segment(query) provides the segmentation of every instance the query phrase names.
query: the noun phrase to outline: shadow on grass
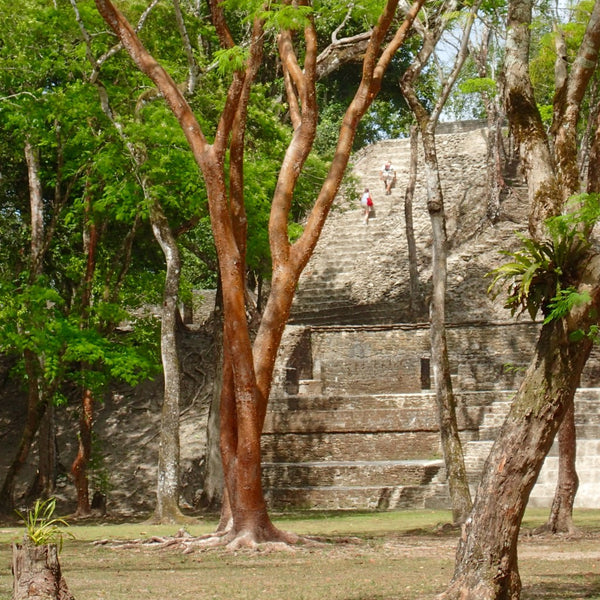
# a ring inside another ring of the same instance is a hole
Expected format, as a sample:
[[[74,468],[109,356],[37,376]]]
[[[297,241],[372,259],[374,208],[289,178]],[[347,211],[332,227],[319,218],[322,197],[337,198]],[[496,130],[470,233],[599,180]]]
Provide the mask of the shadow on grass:
[[[583,583],[580,576],[576,581],[566,581],[565,573],[546,576],[554,581],[546,581],[532,585],[524,585],[521,595],[521,600],[600,600],[600,575],[590,574]],[[555,580],[562,579],[561,583]]]

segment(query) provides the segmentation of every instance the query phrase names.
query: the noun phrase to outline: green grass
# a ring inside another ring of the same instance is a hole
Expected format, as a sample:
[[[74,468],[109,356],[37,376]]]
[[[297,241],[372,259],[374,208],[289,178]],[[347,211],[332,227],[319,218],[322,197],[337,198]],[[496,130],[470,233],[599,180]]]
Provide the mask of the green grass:
[[[70,589],[77,600],[212,600],[254,600],[262,598],[276,600],[428,600],[443,590],[452,576],[457,532],[443,530],[437,526],[448,521],[450,513],[443,511],[400,511],[381,513],[296,513],[272,516],[281,529],[330,539],[332,543],[317,547],[301,547],[292,552],[227,552],[223,550],[211,550],[189,554],[140,548],[118,549],[91,544],[96,539],[131,539],[174,534],[177,528],[144,523],[73,525],[69,529],[76,539],[66,541],[60,557],[62,569]],[[522,600],[581,600],[600,600],[600,511],[577,511],[575,524],[586,529],[587,536],[572,540],[523,536],[519,550],[520,566],[524,587]],[[22,539],[23,528],[0,527],[0,600],[9,600],[12,587],[10,542]],[[525,531],[544,522],[548,511],[529,511],[524,522]],[[185,528],[194,536],[213,531],[217,522],[209,519]]]

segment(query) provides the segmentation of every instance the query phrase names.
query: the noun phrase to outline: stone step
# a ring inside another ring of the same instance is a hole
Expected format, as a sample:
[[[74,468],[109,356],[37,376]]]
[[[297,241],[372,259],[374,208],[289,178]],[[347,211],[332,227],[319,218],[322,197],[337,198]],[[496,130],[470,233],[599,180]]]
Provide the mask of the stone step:
[[[340,410],[356,410],[384,408],[389,409],[422,409],[430,411],[435,411],[435,395],[431,393],[416,393],[412,394],[371,394],[343,395],[329,395],[293,396],[273,398],[269,404],[269,412],[291,411],[298,412],[309,412],[323,410],[335,411]],[[476,396],[485,399],[486,395]]]
[[[577,451],[576,468],[580,481],[575,501],[575,508],[598,508],[598,491],[600,484],[600,439],[578,440]],[[550,506],[555,493],[558,473],[558,450],[556,442],[546,459],[532,492],[531,506]]]
[[[263,481],[266,487],[303,487],[328,486],[332,487],[361,486],[384,486],[392,482],[397,485],[425,485],[430,483],[444,463],[440,460],[398,460],[396,461],[339,461],[317,462],[287,463],[263,463]]]
[[[316,510],[378,510],[415,509],[432,508],[427,504],[431,497],[431,489],[428,485],[416,486],[404,486],[391,484],[386,486],[359,486],[331,487],[327,486],[277,487],[265,489],[265,498],[269,508],[277,510],[295,509]]]
[[[431,391],[423,391],[414,393],[375,393],[324,395],[319,394],[307,395],[293,395],[282,397],[275,397],[270,400],[269,411],[298,411],[331,410],[354,410],[380,408],[420,408],[432,411],[436,411],[435,393]],[[483,410],[497,401],[503,401],[515,392],[508,390],[489,390],[485,391],[460,391],[455,393],[457,406],[467,406],[469,410],[474,409]]]
[[[577,461],[587,461],[590,457],[594,460],[600,460],[600,436],[588,438],[577,438]],[[558,456],[558,443],[556,439],[550,450],[546,459],[548,461]],[[596,467],[598,468],[600,474],[600,463],[596,463]],[[589,465],[591,463],[585,462]]]
[[[583,403],[589,403],[586,407],[586,411],[594,410],[595,411],[600,412],[600,389],[596,388],[579,388],[576,393],[575,400],[578,406],[583,406],[582,402]]]
[[[263,460],[268,463],[287,462],[306,462],[343,461],[351,457],[356,461],[388,460],[432,459],[440,456],[440,442],[439,435],[436,431],[410,432],[356,433],[332,433],[322,432],[300,433],[263,433],[261,440]]]
[[[414,408],[371,408],[294,411],[269,411],[266,417],[263,429],[264,434],[299,433],[309,434],[317,430],[320,435],[345,432],[410,432],[439,431],[436,406],[424,406]],[[481,435],[478,426],[485,411],[484,407],[473,406],[464,408],[457,414],[457,422],[460,431],[476,431]]]
[[[341,325],[364,324],[390,324],[406,320],[406,308],[397,307],[392,314],[390,309],[383,308],[379,309],[372,307],[365,307],[364,309],[349,311],[351,304],[349,303],[335,308],[323,309],[299,310],[293,310],[290,316],[289,323],[293,324],[300,323],[308,325],[326,325],[337,324]]]
[[[346,432],[378,432],[437,431],[437,419],[435,414],[430,411],[421,409],[363,409],[359,410],[330,410],[312,411],[308,413],[298,412],[294,413],[278,412],[272,412],[267,415],[263,429],[264,433],[284,432],[289,433],[310,433],[316,431],[321,435],[325,433]]]
[[[301,304],[292,307],[289,322],[307,325],[376,325],[391,324],[406,321],[407,305],[396,303],[383,303],[364,305],[353,304],[349,299],[345,302],[328,303],[330,305],[320,305],[308,306],[305,310]]]

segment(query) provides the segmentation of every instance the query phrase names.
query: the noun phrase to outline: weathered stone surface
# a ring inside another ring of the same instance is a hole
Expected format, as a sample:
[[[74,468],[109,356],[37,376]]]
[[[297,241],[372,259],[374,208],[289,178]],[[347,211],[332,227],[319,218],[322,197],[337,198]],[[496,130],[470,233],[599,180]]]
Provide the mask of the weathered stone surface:
[[[359,180],[359,188],[369,187],[375,203],[377,217],[364,227],[358,202],[342,200],[329,217],[315,253],[302,276],[279,357],[263,440],[265,463],[265,485],[271,505],[333,508],[449,507],[443,463],[439,458],[439,437],[430,358],[428,324],[408,322],[408,270],[403,200],[408,164],[409,140],[388,140],[364,149],[355,156],[353,173]],[[525,231],[528,198],[519,180],[502,203],[499,221],[493,225],[486,220],[486,134],[477,122],[443,127],[437,138],[449,242],[447,308],[447,334],[453,384],[457,399],[457,414],[470,482],[475,487],[485,459],[509,409],[511,399],[529,362],[539,330],[539,324],[513,318],[503,306],[503,297],[492,298],[487,292],[490,281],[485,275],[505,260],[499,251],[517,247],[516,230]],[[600,462],[600,454],[591,440],[600,439],[599,389],[581,389],[577,397],[577,429],[582,442],[578,462],[582,482],[576,506],[600,506],[600,484],[592,483],[590,464]],[[419,177],[413,209],[420,279],[425,300],[430,292],[431,235],[423,179]],[[556,473],[556,449],[552,450],[532,495],[532,504],[550,505]],[[397,183],[390,197],[384,195],[378,172],[388,157],[396,167]],[[600,379],[600,355],[596,349],[581,380],[582,388],[598,386]],[[405,461],[413,459],[410,482]]]

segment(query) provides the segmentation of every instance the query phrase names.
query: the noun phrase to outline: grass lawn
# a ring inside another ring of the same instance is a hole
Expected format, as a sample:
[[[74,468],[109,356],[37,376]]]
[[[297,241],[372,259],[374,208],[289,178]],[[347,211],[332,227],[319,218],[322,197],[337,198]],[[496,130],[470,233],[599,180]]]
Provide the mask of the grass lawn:
[[[439,511],[400,511],[380,513],[321,513],[273,515],[278,527],[300,534],[322,536],[332,542],[321,546],[302,546],[288,552],[229,552],[214,549],[185,555],[176,551],[141,548],[119,549],[92,544],[94,540],[147,538],[153,535],[173,535],[177,527],[152,526],[144,523],[73,525],[69,528],[76,540],[67,539],[60,557],[61,565],[70,590],[77,600],[226,600],[384,600],[428,600],[443,590],[452,576],[457,532],[440,529],[437,525],[448,521],[450,513]],[[519,551],[524,600],[600,599],[600,511],[576,511],[575,519],[583,534],[572,539],[527,535],[530,529],[544,522],[547,512],[537,510],[526,514]],[[22,528],[0,527],[0,600],[10,600],[12,588],[10,543],[22,538]],[[215,521],[202,520],[185,528],[194,536],[214,530]]]

